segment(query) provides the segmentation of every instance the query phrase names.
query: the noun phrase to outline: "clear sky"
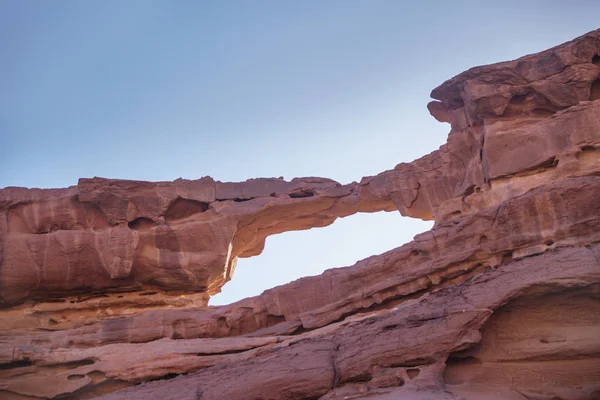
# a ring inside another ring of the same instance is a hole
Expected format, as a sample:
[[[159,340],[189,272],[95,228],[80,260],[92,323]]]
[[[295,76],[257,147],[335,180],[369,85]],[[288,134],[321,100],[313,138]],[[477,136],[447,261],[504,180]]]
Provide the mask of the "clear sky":
[[[42,1],[0,0],[0,186],[63,187],[75,184],[80,176],[151,180],[195,179],[207,175],[223,181],[238,181],[253,177],[323,176],[347,183],[420,157],[444,144],[449,127],[436,122],[426,111],[430,90],[469,67],[512,59],[562,43],[600,26],[600,0],[444,1],[214,1]],[[211,303],[227,303],[330,267],[343,266],[405,243],[432,224],[399,217],[396,213],[351,216],[325,228],[287,233],[269,238],[263,255],[239,261],[234,279]]]

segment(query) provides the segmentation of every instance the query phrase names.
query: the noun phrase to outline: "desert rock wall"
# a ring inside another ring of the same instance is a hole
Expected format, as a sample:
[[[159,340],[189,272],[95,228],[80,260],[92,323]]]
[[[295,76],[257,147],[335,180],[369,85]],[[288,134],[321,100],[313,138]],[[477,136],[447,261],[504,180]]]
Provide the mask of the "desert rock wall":
[[[0,397],[10,399],[340,399],[549,399],[579,400],[600,398],[600,88],[600,33],[600,29],[554,48],[513,61],[473,68],[433,89],[430,114],[451,126],[447,143],[425,157],[345,186],[325,178],[255,179],[238,183],[223,183],[208,177],[193,181],[145,182],[92,178],[65,189],[0,189]],[[307,277],[226,306],[209,307],[206,301],[234,276],[236,258],[260,255],[267,235],[322,226],[355,212],[400,211],[403,215],[435,221],[434,229],[395,249],[313,277]]]

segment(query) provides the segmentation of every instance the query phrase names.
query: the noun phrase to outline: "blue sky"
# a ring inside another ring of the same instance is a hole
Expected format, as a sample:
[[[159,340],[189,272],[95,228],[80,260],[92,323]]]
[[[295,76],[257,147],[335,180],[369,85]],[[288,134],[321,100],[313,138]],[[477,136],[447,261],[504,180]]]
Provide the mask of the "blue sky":
[[[223,181],[238,181],[253,177],[325,176],[346,183],[419,157],[444,144],[449,127],[436,122],[426,111],[430,91],[445,80],[472,66],[507,60],[551,47],[599,27],[600,1],[420,1],[232,1],[212,2],[190,1],[0,1],[0,186],[63,187],[76,184],[78,177],[101,176],[115,178],[153,180],[192,179],[207,175]],[[432,225],[386,213],[348,217],[327,228],[287,233],[268,239],[265,251],[260,257],[240,260],[235,278],[212,303],[226,303],[329,267],[342,266],[402,244]]]

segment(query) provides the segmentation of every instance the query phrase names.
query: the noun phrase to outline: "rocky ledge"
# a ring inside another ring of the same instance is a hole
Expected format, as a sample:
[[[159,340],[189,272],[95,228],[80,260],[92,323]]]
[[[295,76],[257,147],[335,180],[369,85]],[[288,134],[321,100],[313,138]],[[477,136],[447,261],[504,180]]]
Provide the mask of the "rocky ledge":
[[[557,47],[512,61],[469,69],[433,90],[429,110],[435,118],[452,126],[445,146],[412,162],[344,186],[326,178],[254,179],[239,183],[223,183],[209,178],[156,183],[93,178],[66,189],[0,189],[0,397],[4,399],[323,399],[516,399],[600,399],[600,44],[600,29]],[[260,255],[266,236],[286,231],[325,226],[355,212],[397,211],[408,216],[436,221],[434,228],[402,246],[347,267],[328,270],[321,275],[298,280],[228,306],[210,307],[207,302],[233,275],[237,258]]]

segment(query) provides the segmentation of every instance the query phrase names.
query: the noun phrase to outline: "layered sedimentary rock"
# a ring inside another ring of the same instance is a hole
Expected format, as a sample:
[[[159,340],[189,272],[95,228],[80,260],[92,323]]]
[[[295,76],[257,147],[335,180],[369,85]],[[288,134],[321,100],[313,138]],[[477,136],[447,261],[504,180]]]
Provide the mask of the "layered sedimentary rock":
[[[600,390],[600,29],[557,47],[513,61],[473,68],[434,88],[428,109],[435,118],[452,126],[447,143],[427,156],[346,186],[324,178],[261,179],[226,184],[209,178],[153,183],[103,179],[81,179],[76,187],[49,190],[14,188],[0,189],[0,292],[2,299],[0,338],[0,397],[12,399],[50,398],[157,399],[549,399],[598,399]],[[206,302],[233,274],[236,258],[259,255],[269,234],[328,225],[337,219],[357,212],[396,211],[411,217],[436,220],[434,228],[396,249],[317,276],[304,278],[227,306],[209,307]]]
[[[44,299],[64,295],[95,292],[117,292],[149,289],[176,292],[192,292],[214,294],[232,275],[237,257],[248,257],[262,252],[266,236],[271,234],[331,224],[338,216],[345,216],[360,211],[393,210],[393,205],[389,200],[361,201],[360,191],[369,192],[358,184],[342,185],[324,178],[299,178],[288,182],[281,179],[257,179],[239,183],[221,183],[207,177],[195,181],[181,180],[159,183],[111,180],[99,178],[81,179],[77,186],[66,189],[51,190],[7,188],[0,192],[0,206],[3,214],[0,294],[5,304],[16,304],[28,298]]]

